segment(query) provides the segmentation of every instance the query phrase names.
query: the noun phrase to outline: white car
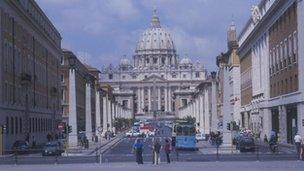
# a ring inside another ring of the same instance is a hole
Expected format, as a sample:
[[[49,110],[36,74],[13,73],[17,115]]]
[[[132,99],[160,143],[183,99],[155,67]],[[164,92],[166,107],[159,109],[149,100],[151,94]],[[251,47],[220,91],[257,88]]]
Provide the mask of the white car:
[[[126,133],[127,138],[128,137],[136,137],[140,135],[140,133],[136,131],[131,131],[133,130],[129,131]]]
[[[206,135],[202,133],[197,133],[195,139],[196,137],[196,141],[206,141]]]

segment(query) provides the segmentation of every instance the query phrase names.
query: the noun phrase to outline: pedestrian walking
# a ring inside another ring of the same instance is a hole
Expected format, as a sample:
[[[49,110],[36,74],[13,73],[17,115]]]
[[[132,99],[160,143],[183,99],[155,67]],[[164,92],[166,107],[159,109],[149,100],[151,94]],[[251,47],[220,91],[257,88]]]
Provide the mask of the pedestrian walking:
[[[141,140],[139,139],[137,139],[135,144],[133,146],[134,152],[135,150],[136,158],[136,162],[139,164],[143,164],[143,158],[142,154],[143,150],[143,144]]]
[[[155,162],[152,164],[158,165],[160,162],[160,157],[159,152],[160,154],[161,145],[159,141],[159,139],[156,139],[153,145],[154,159],[153,161]]]
[[[165,148],[164,148],[166,155],[168,165],[170,162],[170,157],[171,149],[171,145],[169,139],[166,139],[165,142]]]
[[[178,150],[176,148],[176,137],[172,137],[171,144],[171,149],[172,153],[174,151],[176,154],[176,158],[178,161]]]
[[[301,158],[300,154],[301,156],[301,145],[302,137],[297,133],[294,138],[295,146],[296,146],[297,154],[298,158]]]
[[[300,159],[304,160],[304,137],[302,137],[301,142],[301,146]]]

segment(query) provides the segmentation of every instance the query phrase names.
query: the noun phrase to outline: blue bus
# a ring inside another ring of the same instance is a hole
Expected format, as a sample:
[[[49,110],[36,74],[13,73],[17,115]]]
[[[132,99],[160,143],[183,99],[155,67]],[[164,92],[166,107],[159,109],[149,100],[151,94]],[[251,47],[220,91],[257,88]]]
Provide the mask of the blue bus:
[[[193,150],[197,150],[195,137],[196,135],[195,126],[194,124],[184,123],[175,123],[173,127],[172,134],[172,138],[175,138],[176,142],[176,148],[178,149]]]

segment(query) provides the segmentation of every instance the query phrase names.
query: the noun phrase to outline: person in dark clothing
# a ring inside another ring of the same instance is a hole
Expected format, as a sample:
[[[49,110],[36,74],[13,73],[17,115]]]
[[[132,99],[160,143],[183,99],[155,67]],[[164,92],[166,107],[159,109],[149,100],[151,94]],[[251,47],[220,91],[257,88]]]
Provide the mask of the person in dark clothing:
[[[170,159],[171,145],[168,139],[165,140],[166,144],[165,142],[165,148],[164,148],[166,155],[168,165],[170,163]]]
[[[137,139],[135,144],[133,146],[134,151],[135,149],[136,158],[136,162],[139,164],[143,164],[143,158],[142,154],[143,150],[143,144],[141,140],[139,139]]]
[[[159,141],[159,139],[156,139],[153,145],[154,161],[153,159],[154,163],[152,164],[157,164],[155,165],[159,164],[160,159],[160,155],[159,155],[161,147],[161,145]]]
[[[172,137],[171,144],[171,151],[174,151],[176,154],[176,158],[178,161],[178,150],[176,148],[176,137]]]

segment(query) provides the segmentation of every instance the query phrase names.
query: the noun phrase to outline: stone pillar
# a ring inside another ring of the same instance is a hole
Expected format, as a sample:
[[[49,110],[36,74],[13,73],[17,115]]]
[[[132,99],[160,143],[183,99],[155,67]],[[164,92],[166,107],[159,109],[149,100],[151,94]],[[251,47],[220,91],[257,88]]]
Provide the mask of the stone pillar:
[[[302,137],[303,139],[304,131],[304,104],[302,103],[298,103],[297,106],[297,123],[298,133],[303,136]]]
[[[231,131],[227,129],[227,124],[231,122],[232,118],[231,119],[230,108],[230,100],[229,102],[230,96],[230,92],[228,91],[230,86],[229,81],[229,74],[228,67],[224,67],[223,70],[223,105],[221,113],[223,114],[223,146],[231,146],[232,144],[232,138]]]
[[[165,87],[164,92],[165,98],[164,96],[165,102],[165,110],[167,113],[168,109],[168,92],[167,87]]]
[[[151,109],[151,87],[148,87],[148,110],[150,113]]]
[[[76,81],[75,76],[76,72],[75,69],[71,68],[70,70],[69,68],[69,114],[68,123],[71,127],[72,125],[72,132],[67,135],[69,135],[68,142],[69,148],[73,148],[77,147],[78,143],[77,132],[77,106],[76,99]]]
[[[157,95],[158,93],[158,110],[161,110],[161,88],[159,87],[157,88],[158,92]]]
[[[279,135],[279,142],[282,143],[287,143],[287,118],[286,107],[284,106],[280,106],[279,109],[279,125],[280,131],[278,137]]]
[[[142,87],[141,90],[141,110],[143,114],[144,112],[145,103],[143,102],[145,102],[144,91],[144,87]]]
[[[95,99],[96,97],[95,104],[95,115],[96,113],[95,120],[95,134],[98,135],[99,135],[98,129],[101,128],[102,128],[101,119],[101,114],[100,107],[101,103],[100,102],[100,94],[99,90],[96,90],[96,94]]]
[[[204,119],[203,121],[204,115],[204,101],[203,94],[201,94],[199,95],[200,103],[200,110],[199,117],[200,129],[203,129],[204,127]]]
[[[260,109],[260,114],[261,112],[260,116],[263,116],[262,125],[263,127],[261,129],[262,133],[261,131],[261,137],[259,137],[263,139],[265,134],[269,139],[269,137],[270,133],[272,129],[272,119],[271,110],[267,108],[263,109]]]
[[[137,113],[141,113],[141,92],[139,87],[138,86],[137,93],[137,102],[138,100],[137,107]]]
[[[108,105],[107,116],[108,114],[107,118],[107,122],[109,125],[109,129],[111,132],[112,126],[112,106],[111,108],[112,104],[111,100],[108,100]]]
[[[107,119],[108,111],[107,113],[108,109],[107,111],[108,106],[107,103],[108,105],[108,100],[107,95],[103,95],[103,102],[102,100],[103,104],[103,134],[107,131],[107,127],[108,117]]]
[[[209,103],[209,92],[207,88],[205,91],[205,130],[206,128],[205,132],[206,134],[210,134],[210,118]]]
[[[86,89],[85,110],[86,117],[85,120],[86,122],[85,127],[86,131],[86,135],[89,141],[93,140],[92,139],[92,118],[91,114],[92,116],[91,109],[91,85],[90,83],[86,83]]]
[[[216,85],[216,81],[212,81],[211,94],[211,108],[212,106],[211,113],[211,131],[217,131],[218,118],[217,113],[217,100]]]
[[[169,107],[168,111],[171,112],[172,112],[172,96],[171,92],[172,94],[171,87],[169,87],[168,94],[168,99],[169,101],[168,104],[169,102],[169,106],[168,109]]]

